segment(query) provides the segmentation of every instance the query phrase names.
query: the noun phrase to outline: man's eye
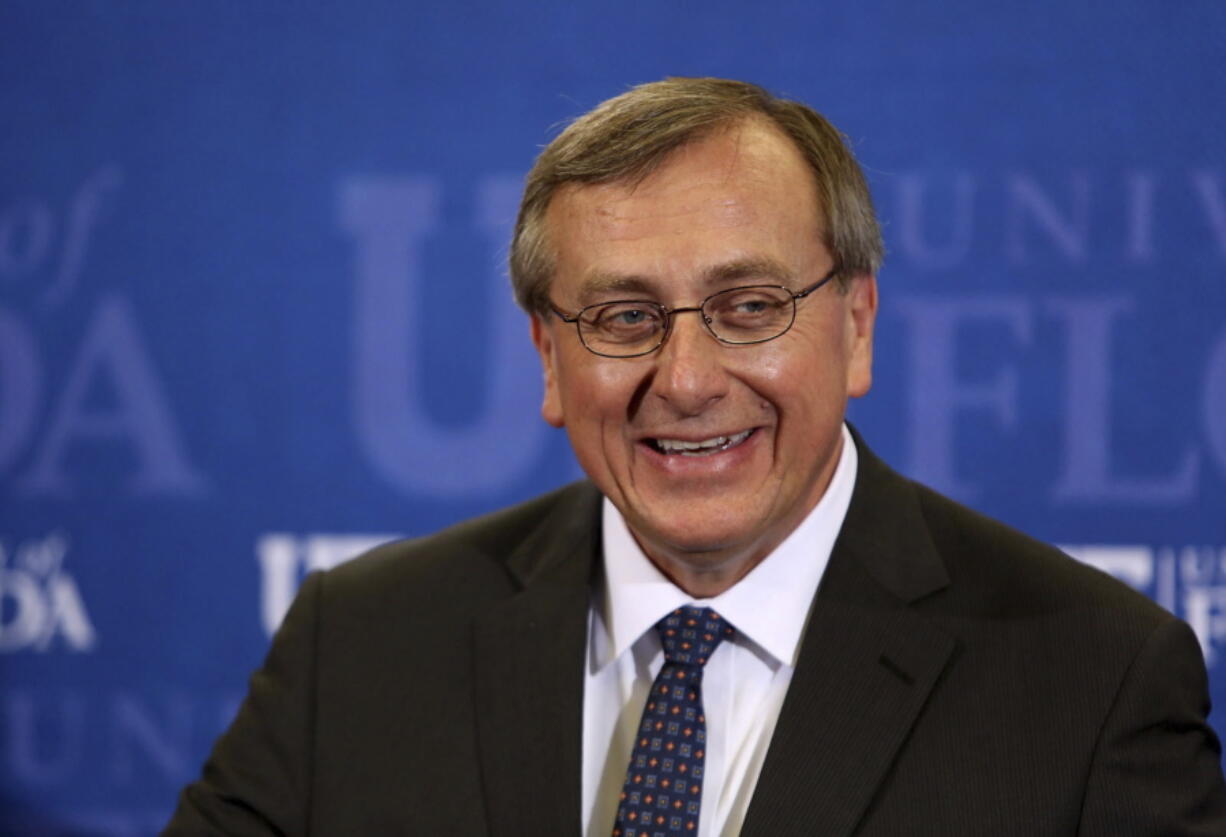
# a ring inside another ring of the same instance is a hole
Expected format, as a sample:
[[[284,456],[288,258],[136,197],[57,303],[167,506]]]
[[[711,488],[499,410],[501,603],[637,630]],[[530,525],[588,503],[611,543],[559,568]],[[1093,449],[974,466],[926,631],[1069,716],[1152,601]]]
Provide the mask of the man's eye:
[[[653,326],[658,320],[658,315],[648,307],[632,305],[617,305],[607,307],[599,313],[596,323],[599,328],[614,330],[639,329]]]
[[[779,301],[768,295],[753,293],[743,293],[729,296],[728,298],[721,300],[720,311],[723,315],[737,317],[749,317],[771,313],[779,307]]]
[[[636,325],[641,323],[649,317],[648,313],[641,309],[628,309],[614,312],[613,319],[617,324],[628,325]]]
[[[764,312],[769,306],[769,301],[762,299],[744,299],[736,302],[734,307],[736,312],[744,314],[754,314]]]

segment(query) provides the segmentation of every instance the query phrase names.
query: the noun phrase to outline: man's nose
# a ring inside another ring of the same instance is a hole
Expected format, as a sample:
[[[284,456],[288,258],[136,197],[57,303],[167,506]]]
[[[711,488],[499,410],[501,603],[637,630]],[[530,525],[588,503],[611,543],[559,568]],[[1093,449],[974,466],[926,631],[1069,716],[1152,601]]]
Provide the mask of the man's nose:
[[[657,352],[657,371],[651,387],[651,393],[667,402],[682,416],[696,416],[727,394],[729,381],[723,361],[723,347],[707,329],[698,310],[688,310],[684,312],[674,312],[670,333],[664,343]]]

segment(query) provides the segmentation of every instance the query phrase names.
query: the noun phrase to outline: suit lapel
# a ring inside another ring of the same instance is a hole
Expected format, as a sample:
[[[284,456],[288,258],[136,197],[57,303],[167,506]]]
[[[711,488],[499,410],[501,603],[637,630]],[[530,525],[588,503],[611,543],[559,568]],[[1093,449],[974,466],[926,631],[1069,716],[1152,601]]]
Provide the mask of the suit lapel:
[[[592,574],[599,543],[599,495],[590,485],[567,494],[532,535],[511,556],[507,565],[520,590],[474,621],[474,675],[479,754],[492,835],[580,833],[581,738],[586,629]]]
[[[911,603],[948,585],[942,562],[930,541],[913,488],[870,453],[857,438],[859,465],[855,492],[809,619],[796,668],[745,823],[742,835],[851,835],[863,817],[955,648],[955,640],[910,607]]]

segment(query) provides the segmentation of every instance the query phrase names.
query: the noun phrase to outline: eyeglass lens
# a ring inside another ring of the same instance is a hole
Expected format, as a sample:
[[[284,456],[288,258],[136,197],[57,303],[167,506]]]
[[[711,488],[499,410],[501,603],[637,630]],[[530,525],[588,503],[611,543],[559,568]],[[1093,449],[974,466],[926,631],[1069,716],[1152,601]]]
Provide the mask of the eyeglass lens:
[[[780,336],[791,326],[795,315],[795,302],[791,293],[785,289],[772,286],[755,286],[730,289],[711,296],[702,305],[701,314],[707,327],[715,337],[725,343],[742,344],[761,342]],[[590,307],[584,310],[578,320],[580,337],[588,348],[598,353],[613,356],[631,356],[652,350],[662,341],[669,316],[659,304],[647,301],[618,301]]]

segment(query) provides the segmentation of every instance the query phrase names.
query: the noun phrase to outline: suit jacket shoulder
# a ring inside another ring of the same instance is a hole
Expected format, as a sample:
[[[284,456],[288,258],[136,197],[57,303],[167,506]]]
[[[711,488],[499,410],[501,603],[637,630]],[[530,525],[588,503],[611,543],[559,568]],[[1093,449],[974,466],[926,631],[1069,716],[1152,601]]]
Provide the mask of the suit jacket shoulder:
[[[964,506],[917,483],[907,481],[915,493],[928,535],[943,561],[951,582],[948,597],[966,612],[1000,619],[1051,613],[1064,610],[1119,610],[1119,618],[1113,622],[1144,634],[1174,617],[1156,603],[1112,576],[1077,561],[1052,546]]]
[[[548,775],[525,768],[545,757],[566,774],[566,764],[578,759],[583,639],[589,582],[599,537],[599,495],[590,484],[578,483],[527,503],[458,525],[428,537],[387,544],[337,568],[307,577],[232,725],[217,742],[200,779],[185,789],[167,834],[517,834],[516,811],[548,833],[567,833],[573,829],[548,827],[548,818],[577,816],[579,802],[540,814],[540,806],[524,807],[537,786],[523,787],[523,779]],[[572,735],[552,735],[530,721],[549,722],[554,709],[537,701],[561,699]]]
[[[1221,778],[1219,741],[1206,723],[1208,705],[1204,667],[1195,638],[1187,626],[1120,582],[894,473],[858,441],[861,465],[853,498],[815,603],[793,678],[743,833],[747,837],[762,835],[1035,834],[1185,835],[1226,833],[1226,787]]]
[[[445,590],[450,597],[471,587],[476,592],[484,588],[521,587],[540,569],[542,553],[523,554],[545,544],[552,545],[566,539],[590,539],[593,524],[598,523],[599,492],[589,482],[577,482],[519,504],[461,522],[430,535],[386,543],[328,572],[328,584],[341,596],[363,598],[379,591]]]

